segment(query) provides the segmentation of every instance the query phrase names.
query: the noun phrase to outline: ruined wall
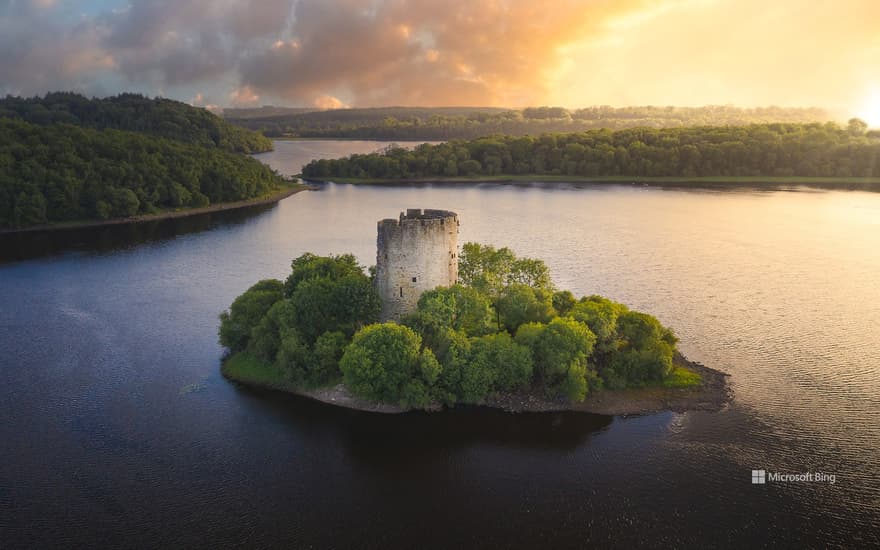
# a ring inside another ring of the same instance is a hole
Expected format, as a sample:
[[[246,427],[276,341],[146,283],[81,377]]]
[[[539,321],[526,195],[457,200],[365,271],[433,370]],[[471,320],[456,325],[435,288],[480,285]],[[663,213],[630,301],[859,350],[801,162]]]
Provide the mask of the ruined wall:
[[[457,244],[459,228],[457,213],[440,210],[407,209],[406,213],[401,213],[399,219],[385,219],[378,222],[377,249],[377,269],[376,286],[382,301],[382,320],[398,319],[403,315],[414,310],[422,292],[441,286],[449,286],[457,282],[458,270]]]

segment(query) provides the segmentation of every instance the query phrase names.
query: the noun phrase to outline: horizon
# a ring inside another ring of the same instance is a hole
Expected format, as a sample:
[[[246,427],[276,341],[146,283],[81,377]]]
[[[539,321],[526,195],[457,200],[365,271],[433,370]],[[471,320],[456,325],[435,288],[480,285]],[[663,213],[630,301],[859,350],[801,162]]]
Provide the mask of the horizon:
[[[61,0],[12,0],[0,8],[0,49],[8,53],[0,62],[5,77],[0,94],[30,96],[63,89],[99,97],[128,92],[167,97],[205,108],[253,108],[265,105],[299,108],[437,107],[470,105],[516,109],[528,106],[558,105],[573,109],[595,106],[712,106],[818,108],[880,125],[880,78],[871,71],[880,49],[880,5],[868,0],[854,0],[804,9],[797,1],[784,0],[769,7],[755,0],[699,0],[600,2],[568,0],[545,10],[523,1],[471,2],[331,0],[213,2],[198,0],[179,5],[169,1],[91,0],[77,3]]]

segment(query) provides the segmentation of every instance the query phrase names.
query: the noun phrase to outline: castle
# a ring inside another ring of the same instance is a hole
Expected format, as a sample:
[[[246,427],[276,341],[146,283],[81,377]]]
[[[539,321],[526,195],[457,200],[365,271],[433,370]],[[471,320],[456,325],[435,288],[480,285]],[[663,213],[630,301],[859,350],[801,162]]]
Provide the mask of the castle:
[[[398,319],[402,316],[415,310],[419,298],[423,292],[441,286],[451,286],[457,282],[458,274],[457,246],[459,227],[457,213],[449,211],[425,209],[408,209],[405,213],[401,213],[398,219],[384,219],[378,222],[376,276],[376,286],[382,302],[381,321]]]

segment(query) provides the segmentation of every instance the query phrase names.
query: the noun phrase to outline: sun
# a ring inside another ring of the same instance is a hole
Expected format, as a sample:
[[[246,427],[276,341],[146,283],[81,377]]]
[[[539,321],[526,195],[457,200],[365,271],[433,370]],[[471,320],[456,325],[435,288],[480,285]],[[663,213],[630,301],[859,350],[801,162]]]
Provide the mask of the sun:
[[[880,91],[874,90],[869,96],[859,111],[857,116],[863,120],[872,128],[880,128]]]

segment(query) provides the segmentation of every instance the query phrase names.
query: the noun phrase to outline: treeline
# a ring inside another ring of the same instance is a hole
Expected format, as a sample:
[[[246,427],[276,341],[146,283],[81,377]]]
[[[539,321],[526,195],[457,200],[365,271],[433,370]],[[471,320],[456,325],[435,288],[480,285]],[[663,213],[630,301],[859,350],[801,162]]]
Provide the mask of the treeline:
[[[471,139],[493,134],[520,135],[565,132],[578,132],[601,128],[618,129],[637,127],[655,128],[701,126],[743,125],[759,123],[799,123],[824,122],[831,118],[824,110],[815,108],[797,109],[775,107],[746,109],[729,106],[681,107],[618,107],[600,106],[574,110],[557,107],[538,107],[515,110],[492,108],[425,108],[401,107],[350,109],[304,112],[287,112],[278,108],[242,111],[231,110],[224,114],[230,122],[272,137],[325,137],[398,140],[428,140]]]
[[[351,177],[356,178],[397,179],[441,177],[514,175],[623,176],[735,176],[880,177],[880,132],[868,132],[864,122],[853,118],[845,128],[834,123],[790,124],[775,123],[743,126],[670,128],[659,129],[637,128],[614,131],[605,129],[563,134],[545,134],[537,137],[496,135],[468,141],[455,140],[436,145],[423,144],[411,150],[393,146],[382,152],[333,160],[323,159],[311,162],[303,168],[302,175],[307,178]]]
[[[285,282],[264,279],[246,291],[220,316],[219,341],[235,355],[227,360],[223,371],[234,378],[282,388],[311,388],[343,382],[354,394],[370,400],[420,408],[437,404],[482,403],[500,393],[535,394],[578,402],[594,391],[658,384],[674,387],[699,384],[699,376],[678,377],[673,362],[677,337],[653,317],[596,295],[576,299],[570,292],[554,289],[547,266],[539,259],[517,258],[512,251],[468,242],[460,255],[460,284],[423,293],[414,312],[397,322],[378,323],[381,304],[375,286],[352,255],[325,257],[306,254],[292,261],[292,272]]]
[[[122,94],[112,97],[90,99],[76,93],[56,92],[40,97],[25,98],[9,96],[0,100],[0,118],[20,119],[36,125],[68,124],[99,129],[113,129],[135,131],[181,141],[192,144],[243,153],[254,153],[272,150],[272,141],[261,134],[231,124],[205,109],[193,107],[184,103],[164,98],[150,98],[137,94]]]
[[[66,124],[36,125],[20,120],[0,117],[0,227],[23,227],[43,223],[130,216],[153,213],[163,208],[200,207],[213,203],[242,200],[264,195],[284,182],[283,178],[264,164],[245,155],[230,153],[216,147],[205,147],[133,132],[109,129],[99,130]]]

